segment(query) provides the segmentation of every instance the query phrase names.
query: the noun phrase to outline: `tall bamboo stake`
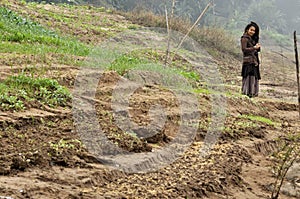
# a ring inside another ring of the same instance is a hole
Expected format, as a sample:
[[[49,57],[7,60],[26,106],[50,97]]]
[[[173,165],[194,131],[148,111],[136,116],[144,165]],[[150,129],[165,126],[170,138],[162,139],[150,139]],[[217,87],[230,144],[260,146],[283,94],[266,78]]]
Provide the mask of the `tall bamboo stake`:
[[[212,4],[212,2],[209,2],[205,8],[199,16],[198,18],[188,31],[186,34],[182,39],[176,49],[175,52],[176,53],[177,51],[181,46],[184,41],[190,33],[199,22],[200,20],[208,9]]]
[[[170,19],[168,17],[168,13],[166,8],[165,6],[166,20],[167,28],[168,38],[167,45],[166,56],[165,61],[165,65],[166,67],[168,62],[170,51],[170,43],[171,29],[169,24],[173,25],[172,24],[172,21],[174,13],[175,7],[175,0],[172,0],[172,7]]]
[[[179,48],[180,48],[184,41],[190,33],[199,22],[200,20],[208,9],[212,4],[212,2],[210,1],[202,12],[199,16],[195,22],[188,31],[182,39],[175,50],[174,53],[173,57],[171,58],[171,62],[172,62]]]
[[[167,64],[169,56],[170,40],[170,33],[169,22],[167,8],[165,7],[166,22],[167,30],[167,38],[168,36],[167,41],[167,46],[166,55],[165,62],[165,66],[166,68]]]
[[[294,45],[295,51],[296,67],[296,74],[297,78],[298,92],[298,102],[299,116],[300,118],[300,87],[299,72],[299,61],[298,57],[297,44],[297,40],[296,31],[294,31]]]

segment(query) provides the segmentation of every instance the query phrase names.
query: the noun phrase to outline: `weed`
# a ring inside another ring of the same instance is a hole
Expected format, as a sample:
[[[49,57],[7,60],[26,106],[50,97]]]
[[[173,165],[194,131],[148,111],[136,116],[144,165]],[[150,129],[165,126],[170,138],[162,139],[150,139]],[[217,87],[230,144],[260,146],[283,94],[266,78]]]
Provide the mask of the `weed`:
[[[280,144],[281,142],[281,147],[279,147],[277,151],[272,154],[272,158],[273,157],[275,161],[274,162],[273,169],[275,173],[276,177],[273,190],[272,189],[271,199],[278,199],[279,197],[280,191],[287,173],[294,163],[295,162],[299,161],[300,147],[299,140],[300,142],[300,135],[299,133],[297,134],[289,134],[286,138],[285,140],[279,140]]]
[[[49,142],[50,148],[55,151],[53,152],[56,154],[51,154],[51,153],[48,155],[58,155],[62,154],[64,150],[70,149],[74,149],[78,148],[78,144],[80,149],[82,146],[82,145],[81,141],[80,141],[76,139],[68,140],[60,139],[57,143]]]

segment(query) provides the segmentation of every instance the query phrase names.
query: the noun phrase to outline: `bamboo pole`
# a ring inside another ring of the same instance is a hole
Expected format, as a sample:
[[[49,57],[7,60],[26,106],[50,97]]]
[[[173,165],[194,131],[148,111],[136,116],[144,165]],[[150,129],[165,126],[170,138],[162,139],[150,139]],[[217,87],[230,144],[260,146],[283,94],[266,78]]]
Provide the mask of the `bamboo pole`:
[[[169,22],[167,8],[165,7],[166,22],[167,30],[167,38],[168,36],[167,41],[167,47],[166,54],[165,63],[164,63],[166,68],[169,56],[170,40],[170,33]]]
[[[176,49],[175,52],[176,53],[177,51],[181,46],[184,41],[190,33],[199,22],[200,20],[208,9],[212,4],[212,2],[209,2],[205,8],[199,16],[195,22],[191,27],[186,34],[182,39]]]
[[[297,80],[298,92],[298,102],[299,116],[300,118],[300,87],[299,72],[299,62],[298,55],[297,44],[297,40],[296,31],[294,31],[294,45],[295,51],[296,71]]]
[[[165,65],[166,67],[168,62],[170,51],[170,42],[171,30],[170,25],[172,25],[172,21],[174,13],[175,7],[175,0],[173,0],[172,3],[172,7],[170,19],[168,17],[168,13],[166,8],[165,6],[166,20],[167,28],[168,38],[167,45],[166,56],[165,61]]]

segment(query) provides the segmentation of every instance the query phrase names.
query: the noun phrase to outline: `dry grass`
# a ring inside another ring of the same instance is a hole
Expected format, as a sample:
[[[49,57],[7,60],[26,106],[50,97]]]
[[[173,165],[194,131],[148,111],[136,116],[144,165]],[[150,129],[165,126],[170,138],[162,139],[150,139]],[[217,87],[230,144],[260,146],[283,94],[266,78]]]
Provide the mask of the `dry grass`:
[[[223,29],[218,28],[214,27],[200,27],[198,26],[191,32],[189,36],[203,45],[208,51],[213,56],[218,56],[220,52],[223,53],[227,53],[233,55],[237,57],[240,55],[240,50],[235,40],[235,38]],[[136,10],[132,12],[122,13],[118,13],[125,16],[126,18],[134,23],[147,27],[155,27],[166,28],[166,23],[165,16],[160,15],[156,15],[151,12],[143,10]],[[176,20],[173,19],[170,25],[170,29],[186,34],[188,29],[192,26],[192,22],[186,19],[176,18]],[[216,52],[219,51],[219,53]]]

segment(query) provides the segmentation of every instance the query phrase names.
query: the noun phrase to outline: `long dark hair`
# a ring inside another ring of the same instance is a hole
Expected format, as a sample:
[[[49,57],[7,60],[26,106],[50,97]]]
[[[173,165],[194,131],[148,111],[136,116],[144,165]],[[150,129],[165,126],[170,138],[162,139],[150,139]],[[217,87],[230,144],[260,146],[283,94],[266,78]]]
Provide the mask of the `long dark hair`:
[[[253,22],[252,20],[250,24],[255,27],[255,33],[252,37],[255,42],[258,43],[259,41],[259,25],[258,27],[257,23]]]

